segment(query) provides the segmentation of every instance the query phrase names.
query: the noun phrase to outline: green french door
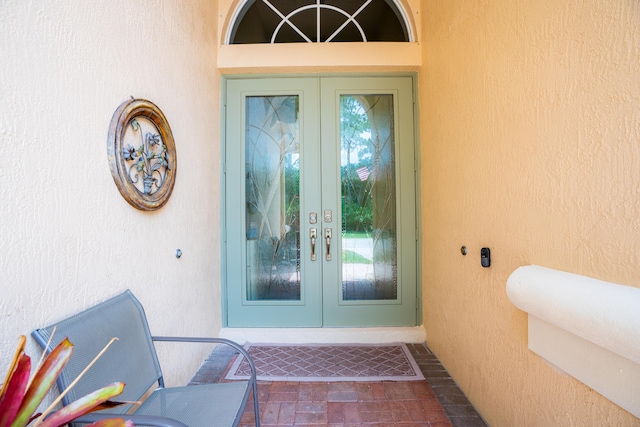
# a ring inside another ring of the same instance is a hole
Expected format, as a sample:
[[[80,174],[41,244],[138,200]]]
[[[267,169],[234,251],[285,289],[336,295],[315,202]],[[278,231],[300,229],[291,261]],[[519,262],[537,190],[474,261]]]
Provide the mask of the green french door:
[[[227,325],[231,327],[322,327],[415,326],[417,305],[415,171],[412,81],[411,77],[295,78],[229,79],[226,83],[225,194],[225,273]]]

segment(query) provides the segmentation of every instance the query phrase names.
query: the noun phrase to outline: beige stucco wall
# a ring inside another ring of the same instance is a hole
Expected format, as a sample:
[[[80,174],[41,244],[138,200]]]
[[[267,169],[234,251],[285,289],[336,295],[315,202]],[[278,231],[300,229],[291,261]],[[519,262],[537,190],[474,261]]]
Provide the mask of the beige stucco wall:
[[[520,265],[535,264],[640,288],[640,17],[640,3],[634,0],[544,1],[467,1],[433,1],[422,2],[423,68],[420,75],[422,194],[424,323],[429,344],[491,426],[640,425],[640,421],[527,350],[527,317],[510,303],[505,293],[506,278]],[[488,269],[480,267],[480,247],[491,247],[493,265]],[[462,257],[460,246],[467,245],[471,254]]]
[[[61,318],[130,287],[146,308],[153,334],[216,335],[221,327],[220,291],[219,172],[220,159],[219,130],[219,77],[216,72],[217,3],[208,1],[169,1],[1,0],[0,5],[0,250],[0,372],[4,375],[19,335]],[[168,119],[177,145],[178,173],[172,197],[163,209],[150,213],[133,209],[121,196],[114,184],[107,161],[107,130],[114,110],[131,96],[150,100],[160,107]],[[165,344],[159,351],[169,385],[188,379],[210,350],[195,346],[179,352],[178,347]],[[37,355],[37,347],[30,342],[28,353]],[[174,254],[179,247],[184,255],[178,260]]]

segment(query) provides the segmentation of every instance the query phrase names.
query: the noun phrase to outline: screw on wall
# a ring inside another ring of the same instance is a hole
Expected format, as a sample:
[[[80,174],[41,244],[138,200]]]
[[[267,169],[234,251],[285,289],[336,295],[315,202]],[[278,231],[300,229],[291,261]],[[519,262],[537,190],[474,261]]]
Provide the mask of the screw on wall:
[[[182,254],[182,251],[179,249],[177,249],[175,255],[177,259],[181,258]]]

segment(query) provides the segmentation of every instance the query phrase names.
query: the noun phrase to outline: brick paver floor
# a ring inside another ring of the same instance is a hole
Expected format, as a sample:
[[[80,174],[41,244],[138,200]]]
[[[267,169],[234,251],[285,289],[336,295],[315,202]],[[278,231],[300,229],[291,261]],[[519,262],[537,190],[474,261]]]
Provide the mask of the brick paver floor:
[[[437,358],[425,344],[407,344],[427,381],[329,382],[280,382],[258,381],[258,388],[261,424],[266,427],[303,426],[323,426],[346,427],[367,426],[442,427],[446,426],[461,427],[486,427],[486,424]],[[194,384],[221,381],[236,354],[225,346],[217,346],[190,382]],[[241,421],[241,426],[254,426],[255,417],[252,399],[247,405]]]

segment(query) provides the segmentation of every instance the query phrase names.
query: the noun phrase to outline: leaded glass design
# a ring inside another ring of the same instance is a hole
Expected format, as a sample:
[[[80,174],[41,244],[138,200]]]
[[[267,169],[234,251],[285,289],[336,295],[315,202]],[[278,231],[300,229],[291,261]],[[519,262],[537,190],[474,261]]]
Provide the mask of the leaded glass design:
[[[396,221],[396,188],[393,101],[393,95],[341,95],[340,102],[342,232],[342,278],[343,300],[393,300],[397,298],[397,244]]]
[[[252,96],[246,98],[245,156],[246,250],[247,279],[246,298],[250,301],[273,300],[300,300],[301,288],[299,255],[300,251],[300,167],[298,96]]]
[[[410,33],[401,10],[393,0],[248,0],[240,9],[228,39],[228,44],[316,42],[370,42],[375,41],[406,42],[411,41]]]

